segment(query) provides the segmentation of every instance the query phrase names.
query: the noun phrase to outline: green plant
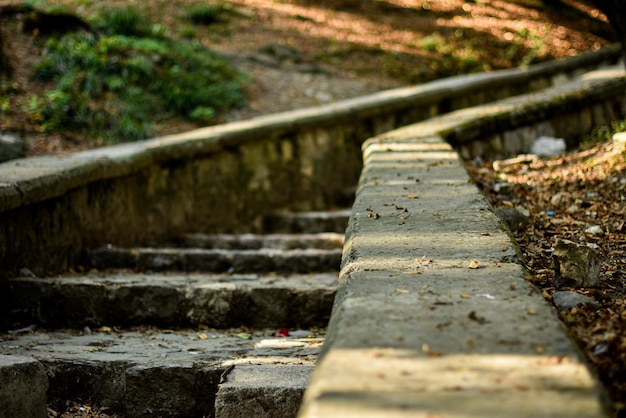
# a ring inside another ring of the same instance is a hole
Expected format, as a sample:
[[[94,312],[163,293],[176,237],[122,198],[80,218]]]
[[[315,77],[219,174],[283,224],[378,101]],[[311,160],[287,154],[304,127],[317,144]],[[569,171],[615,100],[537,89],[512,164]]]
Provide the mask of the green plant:
[[[188,25],[186,25],[180,30],[180,34],[183,38],[188,39],[192,39],[196,37],[196,32],[194,28]]]
[[[212,108],[204,106],[198,106],[190,113],[191,119],[197,120],[203,122],[208,122],[215,116],[215,112]]]
[[[41,123],[42,119],[42,111],[43,105],[41,100],[39,96],[33,95],[35,96],[31,96],[27,103],[24,105],[26,113],[31,123],[37,125]]]
[[[10,98],[5,96],[6,97],[0,97],[0,114],[9,114],[11,111],[11,102]]]
[[[115,34],[129,36],[135,36],[139,37],[149,35],[151,30],[148,20],[135,8],[131,6],[123,8],[104,8],[99,17],[95,19],[94,24],[98,27],[105,33],[111,35]]]
[[[600,143],[607,141],[611,139],[615,133],[626,131],[626,119],[619,119],[614,121],[607,125],[604,125],[596,128],[589,134],[584,136],[581,142],[580,147],[583,149],[588,149]]]
[[[11,115],[14,113],[12,102],[12,95],[17,91],[18,87],[18,83],[13,83],[6,81],[0,81],[0,129],[5,128],[9,117]]]
[[[242,105],[244,100],[241,86],[245,78],[224,60],[199,44],[175,44],[166,39],[119,35],[100,36],[84,33],[73,33],[48,40],[43,58],[36,67],[34,77],[53,86],[32,103],[32,114],[43,130],[49,132],[62,128],[88,131],[111,141],[143,139],[150,135],[150,120],[161,115],[174,115],[205,123],[210,122],[216,112]]]
[[[435,32],[425,37],[420,41],[421,48],[429,52],[433,52],[444,53],[446,54],[451,52],[451,47],[448,41],[438,32]]]

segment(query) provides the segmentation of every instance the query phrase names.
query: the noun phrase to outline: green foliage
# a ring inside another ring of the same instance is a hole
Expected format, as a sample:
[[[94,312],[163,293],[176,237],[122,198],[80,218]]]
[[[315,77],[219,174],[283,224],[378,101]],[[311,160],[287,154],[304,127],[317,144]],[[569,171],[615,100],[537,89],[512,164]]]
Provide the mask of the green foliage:
[[[437,32],[436,32],[424,37],[421,41],[421,48],[429,52],[450,53],[452,49],[452,47],[442,35]]]
[[[204,106],[197,106],[191,113],[191,118],[202,122],[207,122],[211,120],[215,115],[215,111],[212,108]]]
[[[423,38],[418,46],[432,55],[431,60],[430,67],[439,77],[463,73],[477,72],[485,70],[485,65],[480,56],[479,47],[475,46],[472,39],[467,39],[464,34],[463,30],[457,29],[448,39],[438,32],[435,32]]]
[[[581,142],[581,149],[588,149],[600,143],[605,142],[611,139],[615,133],[622,132],[626,131],[626,119],[619,119],[612,122],[608,125],[604,125],[595,129],[589,134],[585,136]]]
[[[8,123],[10,116],[14,114],[12,99],[12,95],[17,91],[18,85],[15,83],[11,83],[7,81],[0,81],[0,130],[4,128],[3,124]]]
[[[123,8],[105,8],[100,15],[94,22],[95,26],[99,27],[104,33],[111,35],[118,34],[116,35],[134,36],[139,37],[148,35],[150,32],[150,26],[148,21],[138,10],[131,6]]]
[[[36,67],[34,77],[55,86],[30,100],[28,108],[31,121],[40,125],[43,130],[49,132],[61,129],[82,130],[112,141],[144,139],[150,135],[150,121],[160,117],[177,116],[208,123],[217,112],[243,105],[244,99],[241,86],[245,78],[230,66],[227,62],[199,44],[174,43],[170,40],[137,35],[144,32],[142,20],[114,18],[129,23],[117,26],[111,33],[123,31],[125,35],[115,34],[99,36],[83,33],[73,33],[48,40],[43,58]],[[110,21],[110,16],[121,16],[110,9],[103,21]],[[131,16],[126,8],[121,15]]]
[[[191,39],[195,38],[197,34],[195,30],[192,26],[186,25],[180,30],[180,34],[183,38],[187,39]]]

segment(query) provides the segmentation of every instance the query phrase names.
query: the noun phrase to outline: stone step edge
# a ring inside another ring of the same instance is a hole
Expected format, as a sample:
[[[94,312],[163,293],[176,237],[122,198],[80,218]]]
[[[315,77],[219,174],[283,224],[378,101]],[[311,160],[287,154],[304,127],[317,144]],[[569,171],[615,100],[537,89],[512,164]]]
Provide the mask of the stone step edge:
[[[220,385],[216,396],[215,411],[215,418],[245,417],[244,416],[259,418],[295,418],[301,405],[304,393],[314,369],[314,365],[306,366],[287,366],[279,367],[269,370],[256,366],[235,368],[228,376],[228,381]]]
[[[81,328],[88,325],[134,325],[147,324],[163,326],[179,326],[198,324],[219,328],[246,325],[258,328],[290,326],[325,326],[330,314],[337,283],[337,273],[283,276],[276,275],[132,274],[106,273],[41,279],[26,277],[5,280],[0,283],[0,299],[4,318],[24,326],[34,323],[50,327],[66,327]]]
[[[280,213],[268,216],[263,219],[263,230],[274,233],[293,234],[307,234],[327,232],[344,233],[351,213],[350,209],[340,209],[342,210],[326,211],[292,212]]]
[[[11,417],[26,416],[40,418],[48,417],[47,408],[48,379],[41,363],[31,357],[25,356],[12,356],[0,355],[0,382],[4,382],[0,387],[0,417]]]
[[[198,271],[223,273],[304,273],[336,271],[340,264],[342,249],[323,250],[317,249],[296,249],[284,251],[272,249],[246,250],[160,248],[128,248],[105,247],[99,249],[89,250],[86,254],[89,266],[102,270],[107,269],[132,268],[154,271],[186,271],[191,272]]]
[[[267,249],[272,250],[315,249],[331,250],[343,247],[344,239],[343,233],[328,233],[296,234],[216,234],[194,233],[183,235],[176,240],[177,246],[189,248],[236,250],[252,250]]]
[[[242,416],[241,412],[254,412],[251,416],[262,418],[273,418],[276,411],[282,411],[280,416],[295,417],[314,366],[310,364],[267,362],[246,363],[245,359],[226,361],[216,365],[204,365],[200,362],[185,364],[174,362],[163,362],[151,364],[125,364],[119,361],[107,362],[56,360],[49,358],[38,359],[31,356],[0,355],[0,376],[3,382],[12,382],[0,386],[0,398],[1,416],[27,416],[44,418],[48,416],[48,409],[59,411],[65,410],[67,400],[83,403],[89,401],[93,407],[106,407],[108,412],[118,413],[128,417],[157,416],[213,416],[217,417]]]

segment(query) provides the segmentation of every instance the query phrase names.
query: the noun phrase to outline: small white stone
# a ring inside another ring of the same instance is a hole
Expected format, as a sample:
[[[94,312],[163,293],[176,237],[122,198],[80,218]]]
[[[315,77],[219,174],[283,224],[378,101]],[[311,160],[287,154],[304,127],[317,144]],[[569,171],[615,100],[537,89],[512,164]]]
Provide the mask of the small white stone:
[[[560,205],[563,201],[569,194],[568,193],[560,192],[551,197],[551,202],[550,200],[551,205],[556,206]]]
[[[500,183],[495,183],[493,186],[493,190],[497,193],[505,193],[510,192],[513,186],[511,183],[507,182],[498,182]]]
[[[544,136],[540,136],[542,137],[537,138],[531,147],[531,153],[536,155],[540,157],[551,157],[562,154],[566,151],[566,143],[564,139],[560,138],[556,138]]]
[[[579,205],[578,207],[575,203],[567,208],[567,213],[569,214],[573,214],[579,212],[580,210]]]
[[[603,229],[600,227],[596,225],[591,225],[585,229],[585,233],[591,235],[603,235],[604,233]]]
[[[614,143],[615,143],[622,146],[626,145],[626,132],[621,132],[614,134],[613,139]]]

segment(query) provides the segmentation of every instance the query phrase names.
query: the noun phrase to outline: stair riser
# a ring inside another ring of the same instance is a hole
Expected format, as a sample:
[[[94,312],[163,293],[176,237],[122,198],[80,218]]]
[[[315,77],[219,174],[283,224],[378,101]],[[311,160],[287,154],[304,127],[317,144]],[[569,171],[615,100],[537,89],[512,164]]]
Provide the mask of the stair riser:
[[[272,251],[236,251],[214,250],[164,250],[142,249],[135,250],[115,249],[102,249],[89,252],[89,265],[99,270],[124,268],[142,271],[181,271],[192,272],[197,271],[221,273],[265,273],[274,272],[283,274],[338,271],[341,260],[341,249],[333,250],[309,250],[282,252]]]
[[[296,213],[284,214],[269,216],[264,219],[263,226],[264,231],[271,233],[281,234],[298,233],[311,234],[325,232],[331,232],[344,234],[349,221],[350,213],[349,209],[342,211],[320,212]]]
[[[215,400],[221,373],[226,369],[222,367],[213,367],[200,364],[192,366],[169,363],[154,365],[140,365],[118,361],[82,363],[68,360],[44,360],[42,362],[48,376],[49,387],[48,396],[48,405],[55,410],[64,410],[67,399],[88,401],[95,406],[105,406],[109,408],[106,412],[128,417],[166,416],[191,417],[214,416]]]
[[[178,247],[191,248],[235,250],[257,250],[262,249],[287,250],[313,248],[323,250],[341,249],[343,246],[344,238],[343,234],[333,233],[323,233],[321,234],[308,234],[294,235],[290,234],[270,235],[255,235],[251,234],[235,235],[230,235],[220,234],[216,235],[198,234],[191,234],[184,236],[177,241]]]
[[[320,288],[296,289],[285,287],[245,287],[226,283],[206,285],[192,285],[184,287],[137,284],[121,286],[96,283],[70,283],[64,284],[60,281],[40,281],[32,279],[13,279],[2,284],[2,294],[13,296],[3,302],[4,315],[12,323],[27,325],[33,323],[47,327],[64,327],[81,328],[85,326],[114,325],[132,325],[185,326],[200,324],[215,328],[224,328],[244,325],[258,328],[326,326],[329,317],[336,288],[325,286]]]

